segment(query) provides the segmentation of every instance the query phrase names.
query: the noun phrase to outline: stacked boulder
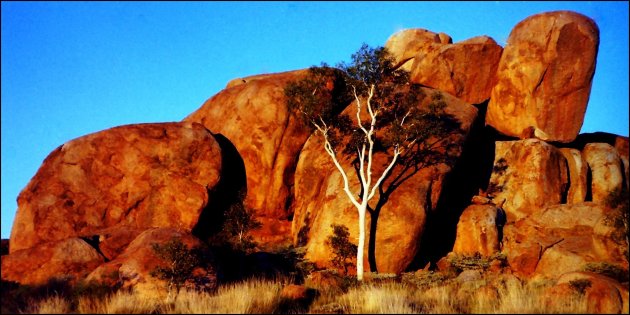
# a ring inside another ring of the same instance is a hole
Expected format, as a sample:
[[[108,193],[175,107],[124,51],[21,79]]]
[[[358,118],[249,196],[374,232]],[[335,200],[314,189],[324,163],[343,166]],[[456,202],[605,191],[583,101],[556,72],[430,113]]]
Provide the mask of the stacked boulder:
[[[203,212],[212,211],[211,191],[221,182],[222,161],[221,148],[211,133],[200,124],[184,122],[180,123],[155,123],[120,126],[78,138],[61,145],[47,157],[38,171],[18,197],[18,207],[9,244],[10,255],[2,256],[2,279],[32,285],[44,284],[53,277],[74,282],[83,280],[98,267],[108,261],[110,274],[116,275],[112,282],[129,282],[118,276],[125,274],[120,268],[125,265],[115,263],[128,252],[130,244],[137,244],[147,230],[163,230],[160,234],[178,237],[196,238],[191,234]],[[150,251],[153,242],[159,244],[169,241],[168,237],[150,239],[135,246],[135,250]],[[135,281],[146,283],[161,282],[147,272],[135,272]],[[195,241],[188,241],[189,246],[195,245]]]
[[[343,192],[341,176],[325,152],[321,137],[311,132],[287,107],[284,91],[289,83],[306,77],[308,69],[234,79],[181,122],[131,125],[116,127],[69,141],[52,152],[18,198],[18,209],[10,238],[9,255],[2,255],[2,279],[28,284],[42,284],[52,278],[89,279],[154,290],[164,286],[149,272],[163,263],[150,248],[178,237],[189,248],[202,246],[221,225],[216,221],[231,204],[241,200],[263,227],[251,233],[260,251],[289,246],[305,246],[307,258],[321,268],[331,267],[332,250],[327,243],[333,223],[347,226],[352,241],[358,237],[357,212]],[[494,144],[494,156],[481,157],[494,165],[480,193],[461,213],[452,250],[453,254],[491,256],[504,253],[509,269],[517,275],[554,277],[573,272],[582,272],[586,264],[607,263],[628,271],[627,246],[609,221],[615,210],[610,198],[629,189],[628,138],[614,135],[580,135],[593,77],[600,35],[595,22],[575,12],[557,11],[530,16],[515,26],[504,49],[488,36],[481,36],[454,43],[449,35],[421,29],[404,30],[391,36],[385,44],[397,66],[410,72],[410,81],[422,85],[424,95],[442,94],[446,112],[457,124],[457,131],[444,140],[452,157],[461,158],[469,135],[481,124],[502,134],[501,138],[485,139]],[[441,209],[440,200],[462,196],[446,196],[444,187],[455,166],[447,163],[437,163],[406,175],[404,166],[395,166],[383,187],[389,187],[401,173],[406,180],[390,191],[379,191],[370,207],[376,216],[368,219],[365,265],[378,272],[399,273],[408,270],[419,254],[431,214]],[[374,157],[374,174],[381,174],[392,156],[380,151]],[[332,94],[344,88],[344,81],[333,75],[321,86]],[[355,104],[336,103],[331,97],[334,112],[346,115],[356,109]],[[195,272],[212,284],[217,273],[212,267]],[[349,155],[339,154],[340,167],[355,174]],[[350,176],[350,190],[359,191],[357,176]],[[430,96],[416,104],[420,109],[429,105]]]
[[[493,236],[498,227],[492,227],[492,223],[497,217],[497,211],[477,211],[478,205],[472,205],[464,210],[457,228],[457,236],[453,252],[461,254],[476,252],[489,256],[500,251],[506,255],[511,271],[524,276],[540,275],[550,277],[557,277],[565,273],[582,271],[588,264],[607,263],[628,270],[627,245],[624,240],[613,236],[619,233],[611,223],[616,211],[611,205],[611,198],[628,188],[627,175],[628,138],[619,136],[599,137],[578,134],[582,124],[592,82],[599,40],[598,28],[591,19],[573,12],[558,11],[534,15],[516,25],[509,38],[498,67],[496,84],[492,90],[486,116],[486,123],[505,135],[518,138],[510,141],[495,141],[494,164],[487,188],[483,195],[492,205],[505,211],[507,222],[505,227],[500,226],[502,237],[469,237],[470,230]],[[481,231],[480,222],[485,222],[486,231]]]

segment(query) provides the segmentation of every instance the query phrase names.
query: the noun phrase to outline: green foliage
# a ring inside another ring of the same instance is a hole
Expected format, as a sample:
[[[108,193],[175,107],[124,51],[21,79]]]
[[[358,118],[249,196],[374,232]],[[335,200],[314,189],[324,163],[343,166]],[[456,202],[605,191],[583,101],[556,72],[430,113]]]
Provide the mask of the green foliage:
[[[628,271],[629,270],[625,269],[618,265],[604,262],[598,262],[596,263],[586,263],[582,269],[583,271],[592,272],[604,275],[611,278],[615,279],[621,283],[629,281]]]
[[[253,211],[244,205],[245,192],[240,192],[237,201],[228,208],[224,214],[223,228],[217,237],[220,243],[226,242],[233,250],[249,253],[257,246],[251,235],[247,235],[249,231],[257,229],[261,227],[261,223],[255,219],[252,213]]]
[[[331,259],[331,263],[336,267],[343,270],[346,276],[348,272],[348,267],[353,266],[352,258],[357,256],[357,245],[350,242],[348,238],[349,236],[348,228],[342,225],[334,224],[330,226],[333,228],[333,234],[328,237],[327,243],[331,248],[333,252],[333,256]]]
[[[445,161],[449,154],[449,150],[437,154],[436,148],[449,133],[458,128],[458,124],[449,116],[444,113],[445,103],[441,92],[436,92],[432,95],[428,106],[420,108],[419,104],[428,97],[418,85],[409,83],[407,71],[394,67],[392,57],[384,47],[371,48],[365,44],[353,55],[350,63],[340,63],[337,70],[324,64],[320,67],[311,67],[309,74],[304,79],[289,83],[284,91],[289,109],[301,118],[304,123],[312,128],[316,125],[334,127],[328,130],[328,138],[335,151],[341,150],[348,154],[356,154],[359,147],[367,142],[365,135],[348,115],[338,115],[341,110],[356,97],[365,99],[373,85],[373,96],[370,103],[373,110],[379,114],[375,127],[376,133],[372,135],[376,145],[375,150],[384,152],[392,146],[415,143],[401,159],[400,163],[421,164],[430,164],[438,158]],[[348,140],[342,145],[344,136]],[[351,111],[353,117],[357,112]],[[364,126],[370,123],[363,121]]]
[[[189,249],[179,238],[175,237],[165,244],[152,243],[152,248],[157,256],[166,262],[166,267],[158,266],[155,270],[151,271],[151,275],[168,282],[169,287],[175,286],[177,292],[188,279],[192,278],[192,273],[194,269],[202,264],[202,254],[198,248]]]
[[[592,284],[590,280],[586,279],[579,279],[570,281],[569,280],[569,284],[570,288],[580,295],[584,295],[586,293],[586,289],[590,287]]]
[[[314,128],[312,121],[313,118],[320,118],[327,122],[334,120],[342,109],[344,104],[348,104],[351,100],[343,84],[343,73],[337,69],[330,67],[324,63],[319,67],[314,66],[309,69],[309,74],[299,81],[290,82],[285,86],[284,93],[289,110],[298,114],[299,117],[307,127]]]

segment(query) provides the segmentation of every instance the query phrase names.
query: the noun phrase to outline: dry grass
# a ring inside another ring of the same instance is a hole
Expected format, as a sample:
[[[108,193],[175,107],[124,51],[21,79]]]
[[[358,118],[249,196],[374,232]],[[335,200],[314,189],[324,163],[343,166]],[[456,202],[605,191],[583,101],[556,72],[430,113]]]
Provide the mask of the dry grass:
[[[427,313],[468,313],[472,314],[483,313],[493,314],[506,313],[587,313],[586,301],[579,295],[559,301],[545,297],[544,291],[554,283],[548,281],[534,281],[523,283],[515,277],[507,276],[495,276],[463,283],[452,279],[429,286],[418,287],[407,282],[386,281],[376,282],[369,282],[349,288],[345,293],[340,294],[338,290],[322,290],[309,309],[312,313],[323,312],[394,314]],[[276,313],[280,310],[280,293],[287,280],[272,281],[268,280],[253,279],[246,281],[222,286],[216,292],[210,293],[183,290],[172,299],[151,299],[133,292],[121,291],[104,298],[85,297],[79,298],[75,309],[71,309],[71,303],[58,296],[52,296],[33,304],[26,312],[31,313],[97,313],[106,314],[121,313],[138,314],[142,313],[181,314],[218,313],[231,314]]]
[[[71,311],[70,303],[62,297],[57,295],[53,295],[34,303],[26,310],[22,313],[35,314],[65,314]]]
[[[176,297],[174,302],[171,307],[165,309],[164,313],[175,314],[187,313],[238,314],[250,314],[271,313],[275,311],[279,303],[281,290],[283,285],[281,281],[275,281],[255,279],[221,287],[215,294],[200,293],[192,291],[183,291]]]

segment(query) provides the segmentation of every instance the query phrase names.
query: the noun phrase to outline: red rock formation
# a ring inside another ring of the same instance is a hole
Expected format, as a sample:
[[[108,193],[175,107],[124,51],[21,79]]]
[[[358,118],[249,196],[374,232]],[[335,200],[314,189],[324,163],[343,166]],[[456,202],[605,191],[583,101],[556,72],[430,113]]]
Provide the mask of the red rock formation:
[[[410,81],[447,92],[462,99],[467,102],[475,104],[487,100],[496,81],[495,75],[502,51],[501,47],[490,37],[482,36],[472,38],[453,44],[449,36],[438,34],[422,29],[410,29],[397,32],[389,38],[385,45],[403,69],[410,72]]]
[[[104,259],[96,250],[83,240],[79,238],[70,238],[65,240],[41,243],[31,248],[13,251],[8,255],[2,256],[2,280],[8,280],[30,285],[41,285],[46,283],[51,279],[68,280],[74,283],[79,280],[83,279],[93,270],[103,263]]]
[[[200,214],[208,202],[208,192],[219,180],[221,165],[220,149],[213,136],[201,125],[193,123],[164,123],[120,126],[81,137],[65,143],[50,154],[18,198],[18,208],[10,239],[10,252],[32,247],[43,242],[60,240],[72,237],[98,235],[102,229],[118,225],[128,225],[135,228],[162,227],[175,227],[190,230],[196,225]]]
[[[318,134],[310,137],[301,152],[295,176],[295,211],[293,221],[292,234],[296,245],[306,245],[307,249],[305,258],[321,266],[329,266],[332,255],[331,250],[326,243],[327,237],[332,234],[331,223],[345,225],[350,233],[350,241],[356,243],[358,232],[358,216],[357,211],[343,191],[343,182],[341,176],[328,155],[324,152],[323,141]],[[434,209],[441,191],[443,176],[451,169],[443,163],[420,170],[404,182],[389,195],[379,214],[375,237],[374,257],[379,272],[402,272],[416,255],[426,219],[426,212]],[[476,108],[448,94],[443,94],[448,107],[444,110],[461,123],[461,133],[452,138],[449,143],[460,148],[463,141],[477,112]],[[351,191],[359,192],[359,182],[347,155],[340,156],[340,163],[349,175]],[[381,174],[392,156],[381,153],[374,154],[373,174]],[[391,182],[403,169],[400,165],[393,168],[392,174],[382,187],[388,187]],[[357,105],[351,104],[344,113],[354,113]],[[380,195],[377,193],[370,205],[374,208]],[[366,247],[366,262],[365,266],[369,266],[368,261],[369,252]],[[368,226],[365,234],[369,234],[370,219],[368,214]],[[420,106],[426,106],[429,101],[427,97]],[[428,96],[433,90],[424,89]],[[356,114],[350,114],[351,119],[356,119]]]
[[[533,15],[518,23],[512,30],[500,61],[497,73],[497,83],[492,90],[491,97],[486,116],[486,123],[506,135],[520,137],[526,129],[533,128],[534,137],[548,141],[570,142],[575,139],[582,125],[590,93],[599,43],[599,30],[594,21],[583,15],[568,11],[555,11]]]
[[[568,184],[566,160],[559,150],[553,146],[537,139],[529,139],[514,141],[496,141],[494,165],[487,194],[492,197],[497,204],[504,202],[503,208],[506,212],[508,221],[513,221],[524,217],[547,205],[559,204],[562,200]]]
[[[478,253],[484,256],[490,256],[499,251],[499,236],[496,223],[498,209],[494,205],[488,204],[486,205],[471,205],[466,208],[460,217],[457,227],[457,232],[453,252],[457,254],[470,255]]]
[[[587,312],[594,314],[627,314],[629,309],[628,294],[628,287],[622,285],[617,281],[608,277],[599,274],[588,272],[571,272],[563,275],[558,279],[555,285],[546,291],[547,303],[552,304],[565,301],[575,295],[579,289],[571,283],[578,281],[586,281],[586,283],[583,294],[586,301],[587,308]]]
[[[170,228],[152,228],[143,232],[135,238],[123,252],[114,259],[99,266],[88,275],[87,280],[105,283],[110,283],[120,282],[123,288],[133,288],[137,292],[144,293],[148,296],[154,296],[157,294],[165,294],[167,283],[163,280],[152,276],[151,272],[155,270],[159,267],[166,267],[168,262],[159,257],[153,249],[153,244],[164,244],[172,240],[173,238],[181,240],[189,249],[196,248],[203,248],[202,242],[187,231]],[[201,268],[203,270],[196,270],[197,277],[202,280],[206,280],[206,284],[212,286],[216,285],[216,274],[214,269]],[[196,289],[202,289],[198,287]]]
[[[560,148],[559,151],[566,159],[569,172],[569,189],[567,193],[567,203],[579,203],[585,201],[587,193],[587,180],[588,166],[582,157],[581,153],[577,149],[567,148]]]
[[[610,194],[623,188],[623,183],[624,175],[623,171],[624,167],[616,149],[610,145],[605,143],[590,143],[585,145],[582,151],[582,155],[584,159],[588,164],[591,170],[592,180],[591,188],[592,192],[592,201],[597,202],[606,202]]]
[[[288,72],[260,75],[231,81],[227,88],[206,101],[198,110],[186,117],[184,121],[199,122],[215,133],[219,133],[231,141],[243,160],[246,175],[247,195],[244,203],[255,211],[255,216],[261,218],[268,227],[264,226],[262,230],[282,230],[291,214],[289,207],[293,183],[293,175],[298,155],[310,133],[295,116],[289,113],[284,96],[284,88],[291,81],[299,80],[307,74],[307,69]],[[282,243],[289,239],[287,233],[284,238],[275,235],[262,235],[258,233],[255,240],[265,245],[269,241]]]
[[[418,28],[414,29],[407,29],[397,32],[389,37],[384,46],[392,56],[397,66],[406,71],[411,72],[414,59],[417,58],[419,53],[424,51],[433,44],[451,44],[452,40],[451,37],[443,33],[436,33],[423,29]]]
[[[612,210],[602,205],[590,202],[586,203],[553,205],[539,209],[531,215],[512,224],[508,224],[504,229],[504,246],[503,251],[506,255],[510,266],[513,271],[521,275],[528,276],[534,274],[540,274],[552,278],[556,278],[564,273],[582,270],[588,262],[605,262],[620,265],[627,269],[628,264],[623,255],[623,241],[615,241],[610,237],[613,227],[605,223],[606,217]]]

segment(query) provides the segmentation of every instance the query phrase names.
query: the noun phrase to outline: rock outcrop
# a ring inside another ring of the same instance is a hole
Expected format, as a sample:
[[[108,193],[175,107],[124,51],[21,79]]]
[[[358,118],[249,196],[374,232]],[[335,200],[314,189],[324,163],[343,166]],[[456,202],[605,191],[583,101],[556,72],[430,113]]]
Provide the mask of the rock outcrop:
[[[206,101],[199,109],[183,120],[201,123],[214,132],[223,136],[231,141],[243,160],[246,177],[246,194],[245,205],[253,209],[256,217],[260,217],[265,225],[262,230],[284,230],[291,213],[289,208],[292,196],[293,184],[293,177],[298,156],[311,131],[288,110],[283,90],[289,82],[299,80],[309,73],[307,69],[288,72],[255,76],[231,81],[225,89]],[[284,238],[273,235],[259,235],[255,239],[262,244],[283,242],[288,239],[289,235]],[[333,77],[326,88],[333,89],[339,88]]]
[[[455,243],[452,251],[457,254],[472,255],[478,253],[484,256],[491,256],[499,251],[499,231],[497,225],[497,221],[498,211],[497,207],[491,204],[477,205],[473,204],[466,208],[463,212],[457,225],[457,231]]]
[[[221,166],[221,158],[219,146],[211,133],[198,123],[164,123],[129,125],[112,128],[75,139],[60,146],[47,157],[38,171],[18,197],[18,208],[10,239],[10,249],[11,253],[45,242],[56,241],[78,236],[92,237],[99,234],[102,229],[118,225],[129,225],[136,228],[171,227],[192,230],[197,223],[200,215],[208,203],[208,191],[218,183]]]
[[[605,206],[590,201],[578,204],[562,204],[539,208],[533,213],[527,217],[505,226],[504,231],[504,251],[512,271],[524,276],[539,274],[552,278],[556,278],[564,273],[583,270],[587,263],[602,262],[620,265],[627,270],[628,265],[623,256],[623,241],[613,241],[610,235],[614,228],[607,221],[607,216],[611,214],[612,210]],[[612,241],[607,242],[600,242],[602,238]]]
[[[602,275],[590,272],[573,272],[562,275],[556,282],[556,284],[545,292],[548,299],[547,303],[556,303],[564,301],[573,297],[577,294],[583,295],[587,306],[587,312],[595,314],[623,314],[628,313],[629,308],[628,287],[621,285],[618,281]],[[583,283],[584,287],[580,288],[578,283]]]
[[[64,240],[41,243],[31,248],[23,249],[16,251],[12,251],[11,255],[2,256],[2,280],[14,281],[27,285],[41,285],[45,284],[52,279],[74,283],[85,278],[90,272],[104,262],[104,257],[100,255],[96,249],[80,238],[69,238]]]
[[[134,239],[124,251],[114,259],[103,264],[94,269],[87,277],[88,281],[119,285],[123,288],[132,288],[140,294],[144,294],[148,297],[167,294],[167,281],[150,274],[159,267],[168,267],[169,262],[158,256],[153,248],[154,244],[163,245],[175,239],[180,241],[190,250],[194,249],[203,250],[204,246],[200,240],[186,231],[170,228],[153,228],[144,231]],[[187,285],[192,289],[212,289],[216,287],[216,270],[209,266],[205,268],[201,266],[194,273],[194,281]]]
[[[434,210],[441,191],[442,179],[452,167],[444,163],[438,163],[432,166],[407,169],[402,165],[395,166],[390,177],[384,181],[383,188],[385,192],[398,175],[404,172],[406,179],[390,192],[383,195],[377,193],[370,205],[374,209],[378,209],[377,224],[369,219],[366,236],[366,259],[365,266],[373,265],[379,272],[402,272],[416,255],[426,219],[426,212]],[[295,178],[295,203],[292,232],[294,243],[299,246],[306,245],[306,253],[305,258],[319,266],[328,266],[333,253],[325,241],[332,232],[331,224],[345,225],[350,233],[350,240],[354,242],[358,235],[358,216],[357,211],[343,191],[343,179],[328,155],[324,152],[323,139],[317,134],[308,139],[300,155]],[[460,124],[460,130],[447,140],[458,157],[463,142],[471,125],[477,114],[477,108],[445,93],[444,100],[447,105],[445,112]],[[339,156],[340,163],[350,178],[350,191],[359,191],[359,182],[348,155]],[[381,174],[391,159],[389,154],[375,153],[372,174]],[[419,106],[427,106],[434,90],[424,89],[426,96]],[[356,105],[351,104],[343,114],[350,113],[351,119],[356,119]],[[377,205],[378,198],[383,198],[383,204]]]
[[[472,38],[453,44],[450,36],[442,33],[438,34],[421,29],[410,29],[401,31],[391,36],[385,46],[402,68],[410,72],[410,81],[447,92],[465,101],[473,104],[482,103],[490,97],[490,93],[496,81],[495,75],[503,49],[491,38],[487,36],[480,36]]]
[[[533,15],[520,22],[513,28],[503,52],[497,71],[497,82],[492,91],[485,122],[506,135],[523,138],[532,136],[547,141],[570,142],[575,139],[582,125],[591,89],[599,43],[599,30],[594,21],[583,15],[569,11],[555,11]]]
[[[585,145],[582,151],[583,158],[587,162],[591,172],[592,184],[591,182],[592,201],[597,202],[605,203],[611,193],[619,191],[623,188],[624,174],[624,166],[615,148],[608,144],[604,143],[590,143]]]
[[[569,191],[568,189],[566,200],[569,204],[582,202],[586,200],[587,193],[589,188],[587,187],[588,183],[587,179],[588,175],[588,165],[582,156],[580,150],[569,148],[560,148],[559,151],[565,158],[567,162],[569,178]]]
[[[420,58],[419,53],[427,50],[433,44],[452,44],[452,38],[448,35],[444,33],[435,33],[426,29],[416,28],[414,29],[405,29],[395,33],[389,37],[384,46],[393,57],[395,65],[408,72],[411,72],[415,58]]]
[[[523,218],[547,205],[560,204],[565,198],[568,189],[567,164],[566,160],[557,148],[543,141],[534,139],[512,141],[496,141],[494,165],[487,192],[493,199],[496,204],[503,203],[503,208],[506,212],[508,221],[513,221]]]

